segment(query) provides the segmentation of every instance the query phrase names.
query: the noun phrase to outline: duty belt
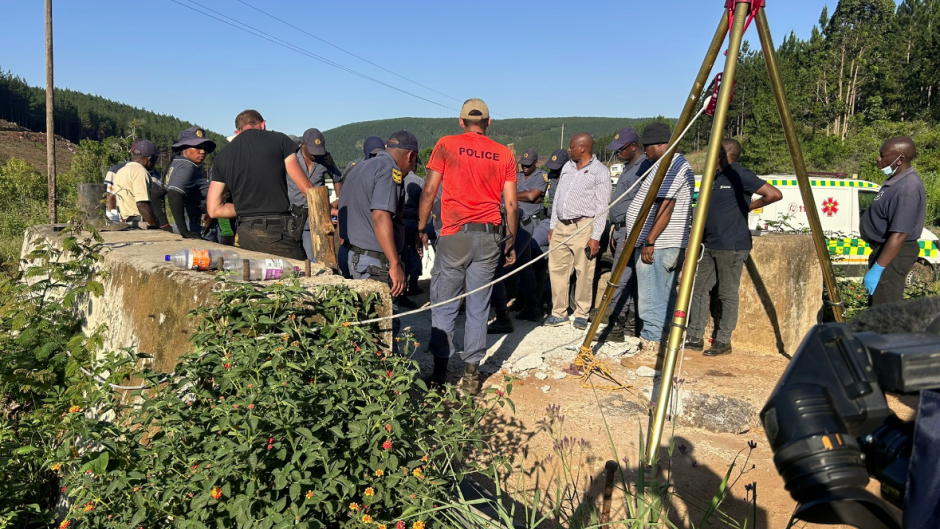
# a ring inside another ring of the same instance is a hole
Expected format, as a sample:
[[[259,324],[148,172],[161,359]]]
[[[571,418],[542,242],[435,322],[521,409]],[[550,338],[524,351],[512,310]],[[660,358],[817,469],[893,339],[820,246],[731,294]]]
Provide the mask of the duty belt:
[[[254,216],[243,217],[239,217],[239,222],[249,225],[259,222],[263,222],[265,226],[270,225],[284,225],[284,217],[290,216],[290,213],[283,215]]]
[[[619,222],[612,222],[611,225],[614,228],[619,230],[625,228],[627,225],[626,221],[623,221]]]
[[[460,231],[467,232],[480,232],[498,234],[500,227],[497,225],[492,224],[474,223],[469,223],[461,226]]]
[[[383,264],[387,264],[388,260],[384,253],[370,250],[367,250],[351,244],[347,244],[348,250],[356,254],[364,255],[380,260]]]

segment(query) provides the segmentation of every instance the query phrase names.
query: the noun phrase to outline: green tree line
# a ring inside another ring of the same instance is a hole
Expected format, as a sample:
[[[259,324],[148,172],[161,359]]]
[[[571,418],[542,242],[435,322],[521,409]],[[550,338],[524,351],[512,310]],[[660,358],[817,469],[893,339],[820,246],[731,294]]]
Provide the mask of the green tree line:
[[[77,144],[84,138],[99,141],[115,136],[150,139],[164,151],[177,140],[177,134],[194,124],[168,115],[160,114],[113,101],[100,96],[87,94],[67,89],[55,88],[55,133]],[[45,88],[28,86],[25,80],[11,73],[0,70],[0,118],[17,124],[35,132],[45,132],[46,117]],[[224,136],[208,130],[206,135],[220,146],[226,143]]]
[[[896,6],[892,0],[840,0],[831,14],[825,7],[807,39],[799,39],[792,33],[775,49],[788,98],[809,170],[853,174],[880,183],[884,178],[874,165],[880,143],[895,135],[912,135],[920,153],[916,164],[929,188],[940,172],[940,135],[936,128],[940,110],[937,92],[940,82],[940,0],[907,0]],[[737,77],[725,134],[739,139],[744,147],[742,162],[760,174],[792,173],[792,167],[760,46],[745,40],[737,70]],[[704,149],[712,121],[702,118],[688,134],[684,147],[691,151]]]

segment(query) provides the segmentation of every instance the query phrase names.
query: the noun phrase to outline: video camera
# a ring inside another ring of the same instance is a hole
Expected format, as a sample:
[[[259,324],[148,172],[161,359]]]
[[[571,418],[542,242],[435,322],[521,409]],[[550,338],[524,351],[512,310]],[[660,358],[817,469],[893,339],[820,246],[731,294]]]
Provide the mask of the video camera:
[[[809,332],[761,412],[761,419],[774,455],[775,465],[793,499],[799,503],[794,517],[811,523],[847,524],[864,529],[902,528],[900,509],[904,509],[903,527],[940,527],[938,516],[940,489],[940,411],[934,411],[934,420],[925,419],[925,406],[940,410],[940,393],[928,390],[940,388],[940,337],[934,329],[940,326],[940,317],[918,329],[935,331],[898,334],[855,333],[848,324],[836,323],[818,325]],[[922,391],[918,424],[902,421],[888,408],[884,391],[909,393]],[[881,498],[866,490],[870,475],[881,482]],[[890,331],[904,330],[892,321]],[[924,526],[922,516],[932,517]]]

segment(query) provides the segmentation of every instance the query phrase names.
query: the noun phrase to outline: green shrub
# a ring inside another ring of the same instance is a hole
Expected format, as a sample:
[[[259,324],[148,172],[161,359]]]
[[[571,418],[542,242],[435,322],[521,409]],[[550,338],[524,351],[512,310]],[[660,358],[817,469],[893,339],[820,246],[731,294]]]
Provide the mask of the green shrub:
[[[357,294],[343,287],[329,287],[310,293],[298,285],[274,285],[260,290],[245,284],[224,283],[210,307],[196,312],[200,330],[192,336],[193,352],[181,358],[170,382],[140,393],[137,408],[123,411],[128,422],[119,435],[122,442],[99,434],[101,423],[94,417],[76,416],[72,427],[82,439],[94,439],[94,446],[74,458],[75,445],[59,449],[66,492],[73,505],[67,519],[88,527],[136,527],[145,520],[147,527],[236,527],[360,527],[366,522],[391,526],[431,507],[429,498],[449,495],[461,477],[461,462],[484,441],[478,423],[488,411],[468,398],[458,400],[451,390],[424,392],[417,365],[410,359],[381,352],[368,328],[343,325],[370,310],[374,295],[362,307]]]

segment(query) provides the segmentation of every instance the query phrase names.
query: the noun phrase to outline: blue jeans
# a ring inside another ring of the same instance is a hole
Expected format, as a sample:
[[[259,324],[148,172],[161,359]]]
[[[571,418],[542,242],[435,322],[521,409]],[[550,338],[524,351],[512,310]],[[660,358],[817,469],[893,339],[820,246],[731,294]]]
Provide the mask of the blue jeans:
[[[641,337],[649,341],[660,342],[676,301],[676,287],[679,270],[683,264],[685,248],[673,248],[653,249],[653,264],[647,264],[640,259],[641,248],[635,248],[637,256],[635,261],[638,289],[638,314],[643,323]]]
[[[480,232],[459,232],[438,238],[430,288],[430,302],[435,304],[476,289],[493,280],[499,260],[500,247],[497,243],[497,235]],[[480,364],[486,354],[487,322],[489,315],[492,286],[466,298],[466,318],[462,359],[469,364]],[[432,309],[432,326],[429,350],[437,358],[449,358],[457,349],[454,343],[454,330],[461,301],[457,300]]]
[[[402,255],[402,259],[405,270],[406,278],[413,281],[417,281],[422,272],[422,262],[414,242],[418,233],[417,229],[418,219],[404,218],[406,248]]]
[[[616,318],[623,318],[630,312],[637,313],[636,301],[638,288],[635,266],[639,251],[634,251],[629,260],[609,304],[608,313]],[[617,245],[613,260],[615,266],[624,251],[624,244],[629,232],[625,227],[615,231],[614,236]]]

